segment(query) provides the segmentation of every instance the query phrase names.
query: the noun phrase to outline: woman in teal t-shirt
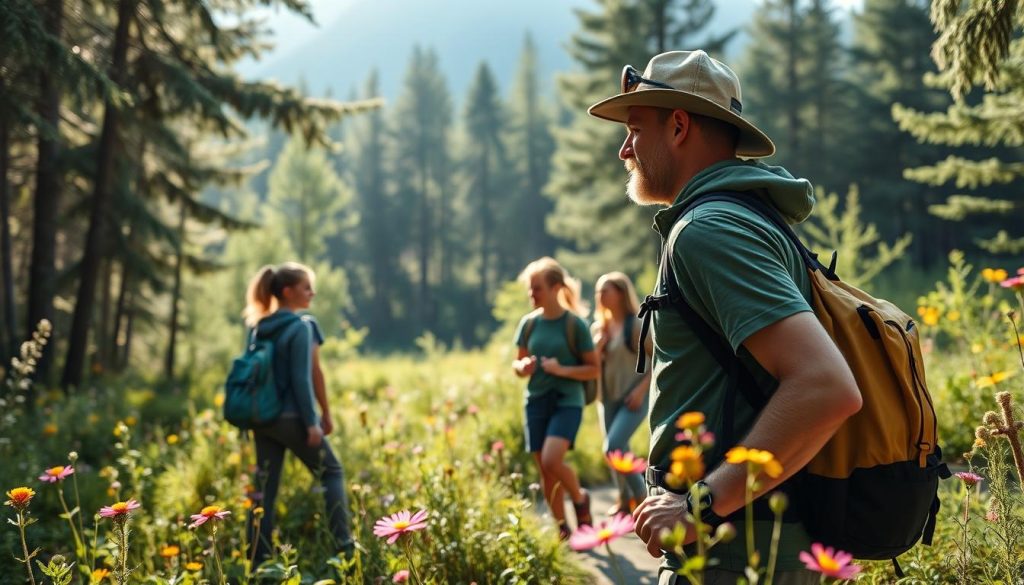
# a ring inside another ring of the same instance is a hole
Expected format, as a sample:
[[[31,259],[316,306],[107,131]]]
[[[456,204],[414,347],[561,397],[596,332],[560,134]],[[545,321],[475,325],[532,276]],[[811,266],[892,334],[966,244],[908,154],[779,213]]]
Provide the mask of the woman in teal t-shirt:
[[[537,462],[546,501],[559,527],[561,539],[569,538],[570,530],[565,521],[562,487],[568,491],[573,503],[577,525],[591,525],[590,494],[580,487],[576,472],[564,462],[565,454],[573,445],[582,417],[582,410],[585,404],[583,381],[596,379],[599,374],[598,358],[586,323],[580,316],[579,285],[553,258],[545,257],[528,264],[518,279],[526,285],[535,310],[521,319],[516,335],[518,355],[512,366],[518,377],[529,377],[525,403],[525,430],[527,446]]]

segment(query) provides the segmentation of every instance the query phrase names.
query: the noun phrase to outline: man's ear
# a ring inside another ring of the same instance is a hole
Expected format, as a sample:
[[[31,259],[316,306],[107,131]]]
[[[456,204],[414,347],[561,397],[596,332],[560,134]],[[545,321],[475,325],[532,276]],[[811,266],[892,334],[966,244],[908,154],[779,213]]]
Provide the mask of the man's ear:
[[[670,123],[674,125],[673,132],[673,141],[677,144],[681,144],[687,137],[691,129],[692,119],[689,113],[684,110],[677,109],[673,111]]]

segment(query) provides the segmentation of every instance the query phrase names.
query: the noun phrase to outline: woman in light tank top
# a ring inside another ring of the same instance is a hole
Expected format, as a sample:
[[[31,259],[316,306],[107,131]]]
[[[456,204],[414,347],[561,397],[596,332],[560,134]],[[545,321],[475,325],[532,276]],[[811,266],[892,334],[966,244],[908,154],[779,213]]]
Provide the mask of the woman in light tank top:
[[[606,456],[613,451],[629,452],[629,440],[647,417],[650,380],[650,367],[647,374],[636,374],[636,369],[640,324],[636,317],[639,305],[632,281],[622,272],[611,272],[600,277],[595,285],[596,295],[595,320],[591,328],[593,338],[601,359],[601,374],[600,381],[601,403],[600,413],[605,433],[604,451]],[[618,501],[608,514],[631,512],[646,496],[647,491],[642,473],[624,475],[612,469],[619,490]],[[649,356],[653,352],[649,338],[643,349]]]

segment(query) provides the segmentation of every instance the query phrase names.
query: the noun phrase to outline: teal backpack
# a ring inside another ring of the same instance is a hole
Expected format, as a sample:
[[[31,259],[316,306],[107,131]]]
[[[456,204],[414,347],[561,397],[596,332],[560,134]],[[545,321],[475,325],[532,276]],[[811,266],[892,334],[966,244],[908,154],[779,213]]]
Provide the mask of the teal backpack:
[[[273,371],[273,356],[275,343],[284,343],[289,336],[304,326],[303,319],[297,318],[294,323],[288,325],[274,338],[258,339],[258,326],[251,331],[250,341],[245,352],[234,360],[226,381],[223,408],[224,417],[231,424],[241,429],[250,429],[268,425],[277,419],[283,408],[283,397],[276,383]]]

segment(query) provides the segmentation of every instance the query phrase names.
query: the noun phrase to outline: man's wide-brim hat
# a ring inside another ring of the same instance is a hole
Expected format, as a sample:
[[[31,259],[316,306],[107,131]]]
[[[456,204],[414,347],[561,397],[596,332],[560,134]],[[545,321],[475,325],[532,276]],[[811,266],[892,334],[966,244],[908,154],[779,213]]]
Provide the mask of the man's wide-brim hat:
[[[623,92],[591,106],[588,111],[592,116],[620,123],[626,123],[631,106],[643,106],[676,109],[725,121],[739,129],[739,136],[736,155],[747,158],[767,157],[775,153],[775,146],[766,134],[742,117],[742,97],[738,78],[732,70],[703,51],[698,50],[661,53],[650,60],[641,77],[631,78],[640,81],[634,85],[626,83],[627,75],[623,72]]]

